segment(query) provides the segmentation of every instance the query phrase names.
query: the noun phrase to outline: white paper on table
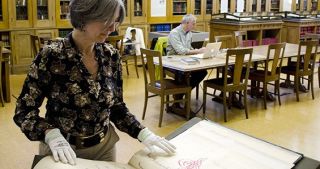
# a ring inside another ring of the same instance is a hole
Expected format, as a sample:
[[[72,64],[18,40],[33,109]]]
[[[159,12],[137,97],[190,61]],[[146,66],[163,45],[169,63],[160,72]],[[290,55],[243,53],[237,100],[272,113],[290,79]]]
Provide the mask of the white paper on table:
[[[130,165],[139,168],[149,168],[160,169],[164,168],[173,169],[181,168],[214,169],[265,169],[289,169],[293,167],[295,162],[302,157],[301,155],[291,151],[263,141],[210,122],[202,121],[176,137],[169,142],[173,143],[177,148],[177,152],[175,156],[168,156],[161,150],[156,148],[158,153],[157,156],[150,156],[149,151],[146,149],[140,151],[133,156],[129,162]]]
[[[99,161],[89,160],[78,158],[77,158],[76,162],[78,163],[75,165],[65,164],[61,162],[55,162],[52,156],[47,156],[40,160],[34,168],[35,169],[135,169],[127,164],[124,164],[115,162],[111,162]]]

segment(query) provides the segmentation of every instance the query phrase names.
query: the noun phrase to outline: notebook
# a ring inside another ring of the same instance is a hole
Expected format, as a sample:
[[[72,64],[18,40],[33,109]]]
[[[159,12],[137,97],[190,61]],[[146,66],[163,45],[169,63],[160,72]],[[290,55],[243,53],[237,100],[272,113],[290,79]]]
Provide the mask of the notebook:
[[[199,54],[191,56],[197,58],[204,59],[216,56],[219,52],[222,42],[216,42],[214,43],[208,43],[206,46],[206,52],[204,53]]]

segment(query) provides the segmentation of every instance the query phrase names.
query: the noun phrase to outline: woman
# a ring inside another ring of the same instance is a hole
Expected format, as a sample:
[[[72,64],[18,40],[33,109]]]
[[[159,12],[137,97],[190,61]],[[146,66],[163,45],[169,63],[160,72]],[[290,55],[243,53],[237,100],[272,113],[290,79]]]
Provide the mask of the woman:
[[[118,51],[111,45],[104,43],[109,34],[124,20],[125,10],[121,0],[70,0],[70,16],[74,30],[65,38],[50,43],[37,55],[26,78],[21,94],[17,101],[14,120],[29,140],[40,141],[40,155],[48,155],[52,153],[55,160],[74,165],[77,157],[95,160],[115,161],[115,144],[119,138],[110,122],[114,124],[118,129],[127,133],[134,138],[136,138],[150,148],[154,145],[159,147],[170,154],[175,153],[175,147],[166,140],[156,135],[140,124],[127,108],[123,100],[122,92],[121,63]],[[45,118],[39,116],[39,108],[46,97],[47,101]]]

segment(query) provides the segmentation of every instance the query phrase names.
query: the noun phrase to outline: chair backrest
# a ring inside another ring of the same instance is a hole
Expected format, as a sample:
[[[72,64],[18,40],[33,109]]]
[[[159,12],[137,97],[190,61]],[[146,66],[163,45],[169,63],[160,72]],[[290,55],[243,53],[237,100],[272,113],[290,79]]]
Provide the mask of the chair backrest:
[[[246,44],[247,36],[247,31],[236,31],[234,32],[235,40],[236,47],[245,47],[249,45]]]
[[[297,63],[296,70],[297,74],[299,71],[300,73],[305,72],[302,74],[309,74],[313,73],[314,68],[315,64],[316,57],[318,45],[318,41],[314,40],[309,40],[311,41],[301,41],[299,44],[299,49],[297,59]],[[304,55],[301,54],[305,53],[304,54]],[[302,49],[304,48],[305,50]],[[303,52],[304,51],[306,52]]]
[[[162,56],[165,56],[166,55],[166,51],[168,39],[167,35],[166,37],[159,37],[156,44],[154,48],[154,50],[159,51]]]
[[[32,50],[33,54],[34,55],[35,55],[40,52],[41,46],[41,42],[39,36],[35,35],[30,35],[31,45]]]
[[[135,29],[136,33],[136,42],[138,42],[134,45],[135,47],[136,52],[135,50],[135,52],[137,56],[140,55],[140,48],[146,48],[144,34],[143,30],[141,28],[131,27],[127,27],[125,34],[124,39],[131,39],[132,37],[131,29]]]
[[[310,40],[317,40],[319,43],[320,37],[320,35],[316,33],[307,33],[304,35],[304,39],[305,41]]]
[[[250,66],[251,62],[253,48],[242,48],[240,49],[228,49],[226,57],[226,63],[224,69],[224,86],[228,85],[227,84],[227,81],[229,66],[230,61],[234,60],[235,62],[233,71],[231,77],[233,78],[233,82],[232,85],[237,88],[241,86],[243,87],[247,86],[247,84],[249,73]],[[241,80],[242,72],[242,71],[245,66],[246,70],[245,77],[244,81]]]
[[[216,43],[217,42],[222,42],[221,49],[226,48],[232,48],[234,47],[233,42],[233,35],[218,35],[220,36],[215,36],[214,38]]]
[[[275,77],[275,75],[280,75],[282,64],[286,43],[279,43],[275,44],[271,44],[268,46],[268,50],[266,62],[265,67],[265,77],[269,77],[271,76]]]
[[[202,47],[206,47],[206,46],[209,42],[209,38],[205,38],[203,42]]]
[[[162,86],[163,76],[162,57],[160,52],[158,51],[147,49],[140,48],[141,54],[141,58],[143,69],[144,78],[145,82],[145,86],[148,86],[146,85],[151,84],[151,86],[155,86],[157,80],[156,75],[156,66],[154,63],[154,59],[158,59],[159,66],[158,64],[157,67],[158,67],[160,74],[160,86]],[[147,69],[148,67],[148,71]]]
[[[116,35],[118,36],[109,36],[106,40],[106,42],[112,45],[117,49],[118,49],[121,56],[122,56],[123,52],[123,37],[125,36],[121,35]]]

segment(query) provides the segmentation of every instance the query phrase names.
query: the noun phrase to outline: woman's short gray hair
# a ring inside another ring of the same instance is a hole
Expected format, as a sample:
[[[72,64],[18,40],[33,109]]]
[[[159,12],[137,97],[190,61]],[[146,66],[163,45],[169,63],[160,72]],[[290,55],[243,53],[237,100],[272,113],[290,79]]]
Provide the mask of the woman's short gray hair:
[[[181,22],[183,24],[190,22],[196,22],[196,18],[197,19],[193,14],[186,14],[188,15],[184,15]]]
[[[77,29],[83,30],[84,26],[89,23],[95,21],[104,22],[107,24],[111,24],[113,21],[114,16],[117,9],[118,8],[120,9],[119,16],[120,17],[116,19],[121,23],[122,23],[124,19],[125,15],[125,9],[122,0],[71,0],[69,5],[70,9],[70,18],[72,26]]]

